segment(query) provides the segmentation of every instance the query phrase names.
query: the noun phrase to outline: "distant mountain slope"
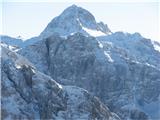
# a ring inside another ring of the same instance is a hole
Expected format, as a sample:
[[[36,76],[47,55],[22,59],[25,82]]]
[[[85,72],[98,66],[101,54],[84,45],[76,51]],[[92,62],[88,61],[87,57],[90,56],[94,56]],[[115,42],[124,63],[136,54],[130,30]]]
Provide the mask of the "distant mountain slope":
[[[40,37],[34,37],[30,39],[26,40],[23,40],[19,38],[15,38],[8,36],[4,35],[0,35],[0,40],[2,44],[3,44],[11,50],[14,50],[15,51],[25,47],[29,45],[31,45],[36,42],[42,40],[38,38]]]
[[[0,38],[1,38],[1,42],[4,42],[10,45],[16,46],[19,47],[22,45],[23,45],[23,40],[18,38],[8,37],[10,36],[1,35]]]

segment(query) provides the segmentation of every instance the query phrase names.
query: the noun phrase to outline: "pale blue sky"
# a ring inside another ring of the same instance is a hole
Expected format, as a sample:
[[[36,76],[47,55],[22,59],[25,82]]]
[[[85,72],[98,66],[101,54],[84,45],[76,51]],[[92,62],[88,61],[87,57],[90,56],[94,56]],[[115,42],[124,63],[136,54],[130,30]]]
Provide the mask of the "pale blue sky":
[[[118,31],[122,31],[132,33],[137,32],[141,33],[144,37],[150,38],[154,40],[159,40],[160,42],[159,31],[159,22],[158,24],[159,16],[159,6],[158,2],[120,2],[122,3],[114,2],[87,2],[89,3],[81,2],[76,3],[74,2],[59,2],[61,3],[53,2],[4,2],[2,5],[2,29],[1,33],[4,34],[14,37],[21,36],[24,38],[28,38],[39,35],[47,25],[54,17],[59,15],[64,9],[73,4],[75,4],[84,8],[90,11],[95,17],[97,21],[102,21],[108,25],[112,32]]]

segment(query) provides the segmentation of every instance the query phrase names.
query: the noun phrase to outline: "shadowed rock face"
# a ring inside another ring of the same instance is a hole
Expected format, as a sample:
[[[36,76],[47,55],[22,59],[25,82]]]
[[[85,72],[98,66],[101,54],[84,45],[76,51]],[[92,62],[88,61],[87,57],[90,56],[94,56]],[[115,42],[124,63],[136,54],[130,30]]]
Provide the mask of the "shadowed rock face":
[[[2,99],[1,97],[2,103],[2,120],[9,119],[40,119],[44,120],[44,119],[67,120],[76,120],[80,119],[89,120],[120,120],[116,114],[110,112],[108,108],[97,98],[91,95],[84,89],[72,86],[61,86],[50,77],[41,73],[35,69],[35,67],[31,65],[28,61],[20,61],[22,60],[21,56],[7,49],[2,47],[2,57],[1,55],[2,60],[1,64],[2,70]]]
[[[36,67],[47,74],[48,74],[62,84],[67,85],[75,85],[86,89],[92,93],[97,96],[109,106],[109,108],[118,114],[124,119],[130,118],[134,119],[146,119],[150,117],[156,118],[159,116],[152,116],[152,113],[147,112],[150,110],[149,105],[157,103],[159,100],[159,87],[160,73],[159,69],[151,65],[148,65],[140,61],[136,61],[128,56],[120,49],[115,47],[108,43],[103,44],[103,49],[99,40],[93,37],[86,37],[80,33],[76,33],[75,35],[69,36],[65,39],[58,36],[54,35],[37,43],[33,46],[30,46],[19,52],[26,57],[32,62],[34,63]],[[157,112],[156,114],[158,115],[158,108],[155,108]],[[36,57],[30,57],[34,55]],[[43,67],[44,62],[45,66]]]

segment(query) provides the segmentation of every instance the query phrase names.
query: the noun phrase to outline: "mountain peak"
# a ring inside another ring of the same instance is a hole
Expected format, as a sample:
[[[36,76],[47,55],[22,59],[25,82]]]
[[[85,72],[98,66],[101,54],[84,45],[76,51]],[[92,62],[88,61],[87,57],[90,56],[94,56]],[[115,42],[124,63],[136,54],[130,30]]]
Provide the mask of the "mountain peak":
[[[76,17],[83,17],[80,15],[85,15],[93,17],[91,18],[95,20],[94,16],[87,10],[74,4],[70,6],[63,11],[61,15],[69,15],[67,16],[74,15]]]
[[[96,36],[105,35],[111,32],[106,24],[102,23],[104,22],[97,23],[95,17],[87,10],[81,7],[77,6],[73,4],[74,5],[72,5],[64,10],[60,15],[55,18],[49,23],[45,29],[40,35],[40,36],[44,38],[45,37],[51,36],[53,34],[58,33],[58,34],[63,36],[67,36],[74,33],[79,32],[84,33],[82,34],[87,35]]]
[[[76,5],[75,4],[71,5],[71,6],[66,9],[70,9],[69,8],[75,9],[80,8]]]

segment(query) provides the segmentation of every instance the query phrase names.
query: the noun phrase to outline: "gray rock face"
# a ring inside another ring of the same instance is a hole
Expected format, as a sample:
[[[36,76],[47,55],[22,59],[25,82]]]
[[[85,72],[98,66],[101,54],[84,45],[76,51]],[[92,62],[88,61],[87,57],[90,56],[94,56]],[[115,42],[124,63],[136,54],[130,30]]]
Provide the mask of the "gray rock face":
[[[45,120],[43,119],[66,120],[105,120],[120,120],[118,116],[110,111],[103,103],[99,101],[99,99],[91,95],[84,89],[72,86],[62,86],[56,82],[50,77],[36,70],[34,66],[31,65],[28,61],[23,59],[23,57],[3,47],[2,48],[2,57],[1,55],[2,60],[1,64],[2,70],[2,82],[1,80],[2,85],[1,108],[2,112],[1,117],[3,120],[12,119],[28,119],[32,120],[39,119]]]
[[[46,73],[59,82],[64,85],[75,85],[86,89],[92,93],[100,98],[111,110],[115,112],[123,119],[132,119],[136,120],[153,118],[151,119],[159,119],[159,105],[157,108],[156,104],[160,101],[159,97],[160,91],[160,72],[159,68],[151,64],[147,64],[139,60],[136,61],[129,56],[125,54],[125,50],[121,51],[117,45],[113,46],[110,41],[106,42],[102,42],[97,38],[91,37],[87,37],[80,33],[75,34],[67,37],[67,39],[62,38],[56,35],[54,35],[35,44],[34,46],[23,49],[20,53],[26,57],[32,62],[34,63],[37,68]],[[42,65],[41,62],[45,63],[46,67]]]

